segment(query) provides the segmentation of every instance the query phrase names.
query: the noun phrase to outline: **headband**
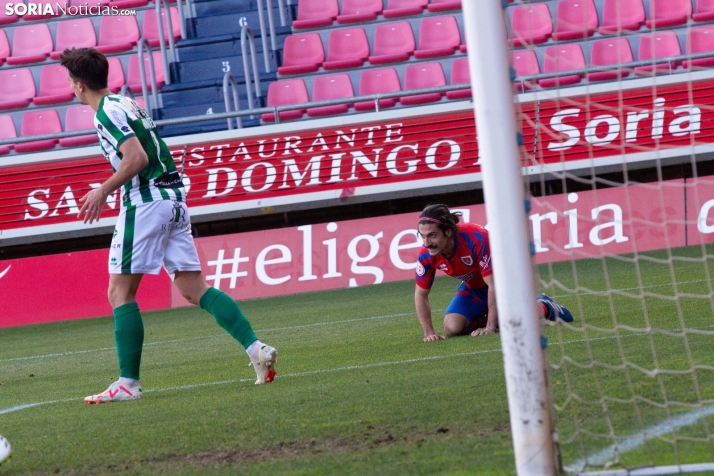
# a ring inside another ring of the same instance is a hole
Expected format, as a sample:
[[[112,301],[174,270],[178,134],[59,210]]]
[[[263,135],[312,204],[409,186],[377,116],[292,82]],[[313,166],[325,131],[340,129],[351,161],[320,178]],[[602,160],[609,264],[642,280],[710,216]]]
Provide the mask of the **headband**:
[[[419,220],[419,222],[424,221],[428,221],[434,223],[435,223],[446,226],[450,226],[450,225],[438,219],[436,219],[428,217],[420,217]]]

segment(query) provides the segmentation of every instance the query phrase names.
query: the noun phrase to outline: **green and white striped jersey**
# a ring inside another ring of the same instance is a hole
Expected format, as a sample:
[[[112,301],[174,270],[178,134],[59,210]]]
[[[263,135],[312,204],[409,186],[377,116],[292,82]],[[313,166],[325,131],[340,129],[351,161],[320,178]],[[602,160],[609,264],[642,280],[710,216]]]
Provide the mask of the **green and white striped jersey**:
[[[121,188],[121,206],[135,205],[160,200],[168,200],[185,201],[185,189],[178,175],[175,163],[166,144],[159,136],[155,125],[146,111],[131,98],[119,95],[110,94],[101,99],[94,121],[103,154],[111,164],[115,173],[122,161],[122,154],[119,150],[124,141],[132,137],[137,137],[148,157],[149,163],[144,169]]]

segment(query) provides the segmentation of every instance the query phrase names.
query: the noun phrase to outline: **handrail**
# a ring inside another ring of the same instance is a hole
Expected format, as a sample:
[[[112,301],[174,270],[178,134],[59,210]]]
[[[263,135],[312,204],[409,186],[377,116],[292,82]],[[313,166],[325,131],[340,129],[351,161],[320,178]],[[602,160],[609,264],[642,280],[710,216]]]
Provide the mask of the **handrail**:
[[[271,66],[269,57],[269,53],[267,39],[267,35],[265,25],[265,21],[263,11],[263,0],[257,0],[258,10],[258,17],[259,25],[261,33],[261,42],[263,50],[265,72],[271,72]]]
[[[159,108],[156,78],[153,56],[153,52],[150,43],[145,38],[141,38],[138,43],[138,62],[142,89],[142,93],[145,105],[148,111],[151,111],[152,107],[148,100],[146,75],[143,56],[144,48],[146,49],[149,62],[150,77],[152,90],[153,108]],[[164,72],[165,76],[168,74],[168,70]]]
[[[235,111],[240,111],[238,88],[237,83],[233,74],[229,72],[225,72],[223,79],[223,93],[226,112],[231,112],[230,101],[228,93],[228,84],[230,83]],[[233,129],[233,119],[228,117],[227,122],[229,131]],[[242,127],[242,119],[239,115],[236,119],[237,126],[240,130]]]
[[[134,93],[133,92],[131,88],[128,84],[124,84],[121,88],[119,92],[119,95],[130,97],[130,98],[135,99]]]
[[[174,39],[173,36],[173,31],[170,8],[168,0],[156,0],[155,9],[158,26],[160,42],[159,42],[164,69],[165,80],[166,84],[171,84],[171,76],[169,68],[169,63],[177,61]],[[167,60],[166,48],[164,38],[165,38],[161,14],[162,6],[165,6],[167,25],[169,30],[168,35],[169,45],[171,57],[170,60]]]
[[[248,99],[248,108],[252,110],[255,106],[253,99],[254,95],[258,102],[262,96],[255,47],[255,42],[252,30],[249,25],[244,25],[241,30],[241,50],[243,65],[246,88],[246,92]],[[249,38],[252,67],[252,75],[248,63],[246,44],[246,38]],[[255,94],[251,85],[251,77],[252,82],[255,86]]]
[[[286,25],[287,27],[287,22],[285,10],[286,10],[286,5],[285,0],[276,0],[278,1],[278,5],[280,17],[281,26],[285,27]]]
[[[275,23],[274,19],[273,12],[272,0],[266,0],[266,8],[268,16],[268,27],[270,36],[271,46],[271,50],[276,52],[277,48],[277,44],[275,27]]]
[[[182,39],[186,39],[187,35],[186,34],[184,11],[183,6],[184,8],[183,0],[177,0],[177,4],[180,26],[180,33]],[[187,9],[190,9],[189,4],[190,0],[186,0],[186,5]]]

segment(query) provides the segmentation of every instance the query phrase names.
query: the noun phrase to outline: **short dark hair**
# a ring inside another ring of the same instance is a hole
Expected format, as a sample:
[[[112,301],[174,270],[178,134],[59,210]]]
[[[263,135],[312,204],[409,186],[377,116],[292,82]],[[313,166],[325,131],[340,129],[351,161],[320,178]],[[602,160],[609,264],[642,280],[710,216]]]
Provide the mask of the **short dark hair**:
[[[422,211],[419,218],[419,224],[437,224],[438,228],[445,233],[447,229],[455,233],[462,214],[461,212],[451,212],[446,204],[429,204]]]
[[[74,81],[84,83],[85,86],[92,90],[101,90],[107,88],[107,82],[109,65],[105,56],[100,52],[92,48],[74,48],[66,50],[60,55],[61,65],[65,67]]]

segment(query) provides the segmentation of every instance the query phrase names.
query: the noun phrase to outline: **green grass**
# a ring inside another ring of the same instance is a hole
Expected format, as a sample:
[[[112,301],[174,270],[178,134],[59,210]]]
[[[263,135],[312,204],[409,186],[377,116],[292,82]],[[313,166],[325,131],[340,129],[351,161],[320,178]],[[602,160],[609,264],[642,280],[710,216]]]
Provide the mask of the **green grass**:
[[[514,465],[499,337],[459,338],[425,344],[413,308],[413,282],[398,283],[241,302],[260,338],[280,350],[279,377],[272,385],[253,386],[254,374],[242,349],[202,310],[194,308],[144,313],[146,337],[142,370],[143,400],[118,404],[87,406],[80,398],[104,390],[117,374],[112,320],[108,317],[0,330],[0,411],[19,405],[55,401],[0,415],[0,432],[13,443],[14,457],[0,469],[1,474],[387,474],[514,474]],[[575,312],[575,325],[547,327],[553,396],[564,461],[569,464],[613,444],[612,433],[624,439],[642,428],[693,410],[677,404],[663,408],[647,404],[713,402],[714,372],[706,368],[685,374],[649,376],[638,369],[653,370],[654,348],[661,369],[690,370],[690,360],[700,366],[713,366],[712,334],[677,334],[683,323],[689,329],[714,330],[708,275],[712,264],[676,262],[674,266],[639,260],[639,272],[647,292],[654,294],[639,300],[636,269],[632,263],[615,258],[543,266],[538,270],[547,290]],[[709,417],[653,440],[622,455],[623,462],[629,466],[713,461],[713,445],[706,440],[714,431],[714,418]],[[441,315],[458,283],[450,278],[439,278],[431,295],[437,328],[441,328]],[[645,315],[653,327],[673,334],[644,334]],[[680,256],[701,256],[700,248],[673,250]],[[673,301],[672,274],[685,297]],[[631,289],[608,295],[593,293],[607,289],[607,280],[611,289]]]

